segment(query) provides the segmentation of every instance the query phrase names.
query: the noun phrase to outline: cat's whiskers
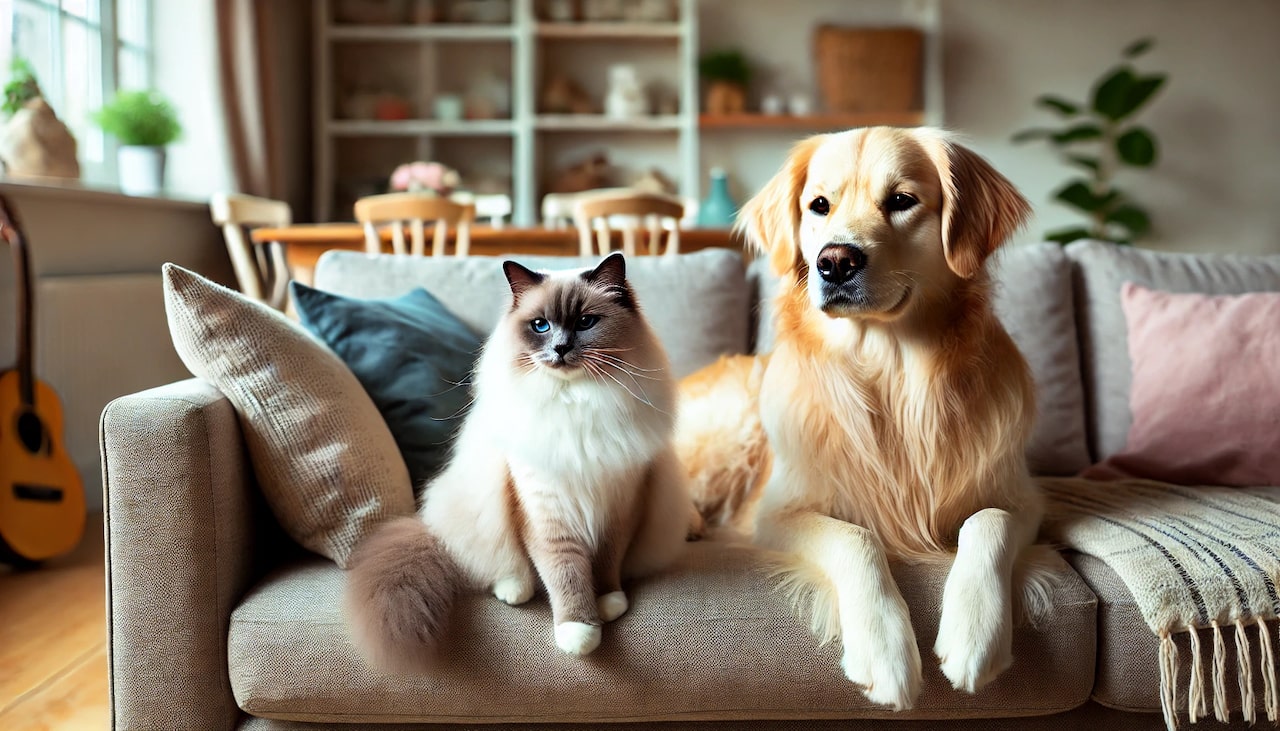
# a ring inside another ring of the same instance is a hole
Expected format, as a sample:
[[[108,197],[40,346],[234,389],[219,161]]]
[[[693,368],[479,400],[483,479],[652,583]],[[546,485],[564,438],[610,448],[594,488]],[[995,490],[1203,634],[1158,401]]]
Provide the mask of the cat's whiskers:
[[[584,357],[588,354],[602,358],[609,365],[625,372],[633,378],[638,377],[656,381],[663,380],[653,376],[643,375],[647,373],[660,372],[664,369],[649,369],[641,368],[622,359],[603,353],[599,353],[593,350],[584,352]]]
[[[664,411],[660,409],[649,400],[639,395],[624,383],[607,370],[601,369],[599,372],[610,379],[634,398],[638,401],[661,413],[669,415]],[[609,365],[603,361],[599,361],[596,365]],[[643,392],[643,388],[636,384],[638,389]]]

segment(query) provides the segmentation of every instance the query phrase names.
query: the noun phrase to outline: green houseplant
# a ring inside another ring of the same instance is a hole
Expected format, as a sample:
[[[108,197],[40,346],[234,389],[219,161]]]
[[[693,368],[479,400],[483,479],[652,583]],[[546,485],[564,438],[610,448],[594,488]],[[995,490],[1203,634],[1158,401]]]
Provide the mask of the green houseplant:
[[[703,55],[699,60],[699,74],[707,83],[705,106],[707,114],[716,115],[741,114],[745,108],[746,89],[751,76],[751,69],[743,54],[736,50],[719,50]]]
[[[29,101],[42,95],[34,71],[29,62],[21,58],[13,58],[10,67],[10,78],[4,87],[3,112],[6,118],[11,117]]]
[[[114,136],[121,144],[118,153],[121,190],[127,194],[154,195],[163,188],[166,153],[164,148],[181,136],[181,126],[175,110],[164,97],[153,91],[120,91],[110,102],[94,113],[93,119],[105,132]]]
[[[1125,167],[1143,169],[1152,167],[1158,160],[1158,141],[1151,130],[1135,122],[1134,118],[1164,86],[1167,76],[1161,73],[1143,74],[1131,63],[1154,45],[1153,39],[1141,39],[1124,48],[1122,62],[1109,70],[1094,83],[1087,102],[1079,102],[1051,94],[1039,96],[1035,104],[1054,113],[1064,121],[1064,126],[1056,129],[1039,127],[1023,130],[1013,135],[1013,142],[1045,141],[1057,150],[1064,162],[1081,171],[1053,193],[1053,199],[1077,210],[1087,218],[1086,224],[1046,232],[1046,239],[1063,244],[1082,238],[1091,238],[1129,245],[1151,230],[1149,213],[1115,183],[1115,175]]]

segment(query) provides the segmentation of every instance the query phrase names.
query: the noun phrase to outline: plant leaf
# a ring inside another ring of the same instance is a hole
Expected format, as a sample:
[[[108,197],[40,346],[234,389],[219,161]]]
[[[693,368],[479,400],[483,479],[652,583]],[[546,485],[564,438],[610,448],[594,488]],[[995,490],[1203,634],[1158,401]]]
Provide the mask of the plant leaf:
[[[1121,160],[1130,165],[1138,167],[1149,167],[1154,164],[1157,157],[1157,149],[1155,140],[1149,131],[1142,127],[1134,127],[1119,136],[1116,141],[1116,150]]]
[[[1043,128],[1029,128],[1016,133],[1011,137],[1011,141],[1015,143],[1023,143],[1040,139],[1048,139],[1053,137],[1056,133],[1051,130]]]
[[[1132,204],[1124,204],[1109,212],[1105,220],[1109,223],[1117,224],[1128,230],[1132,238],[1138,238],[1150,230],[1151,224],[1149,216],[1144,210]]]
[[[1095,157],[1091,157],[1082,155],[1071,154],[1066,156],[1067,160],[1094,173],[1097,173],[1100,163],[1099,159]]]
[[[1052,95],[1045,94],[1037,98],[1036,102],[1039,106],[1052,109],[1065,116],[1073,116],[1079,113],[1080,109],[1080,104]]]
[[[1052,135],[1053,141],[1059,145],[1068,144],[1075,142],[1092,140],[1101,137],[1102,131],[1100,127],[1095,124],[1089,123],[1082,123]]]
[[[1062,245],[1066,245],[1076,240],[1088,238],[1092,235],[1088,229],[1081,227],[1071,227],[1047,232],[1045,236],[1047,241],[1053,241]]]
[[[1132,43],[1123,50],[1124,57],[1129,58],[1134,58],[1146,52],[1153,46],[1155,42],[1153,38],[1147,37],[1136,41]]]
[[[1095,212],[1115,202],[1118,197],[1118,192],[1110,191],[1104,195],[1096,195],[1086,181],[1079,179],[1068,183],[1054,194],[1055,199],[1089,213]]]
[[[1126,110],[1121,118],[1131,115],[1144,105],[1165,83],[1167,76],[1162,73],[1148,76],[1140,77],[1135,79],[1128,92]]]
[[[1114,121],[1120,119],[1130,112],[1129,101],[1129,96],[1136,79],[1130,66],[1120,66],[1113,71],[1094,89],[1093,102],[1093,107],[1096,112],[1106,118]]]

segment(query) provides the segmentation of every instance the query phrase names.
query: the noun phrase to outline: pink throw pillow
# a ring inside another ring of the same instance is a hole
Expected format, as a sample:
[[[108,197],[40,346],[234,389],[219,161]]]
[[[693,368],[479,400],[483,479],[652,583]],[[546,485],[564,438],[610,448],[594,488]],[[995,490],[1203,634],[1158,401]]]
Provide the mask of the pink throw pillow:
[[[1128,329],[1128,344],[1133,374],[1130,398],[1132,421],[1125,450],[1083,472],[1087,478],[1138,477],[1189,485],[1280,486],[1280,293],[1255,293],[1232,296],[1168,293],[1125,282],[1120,295]]]

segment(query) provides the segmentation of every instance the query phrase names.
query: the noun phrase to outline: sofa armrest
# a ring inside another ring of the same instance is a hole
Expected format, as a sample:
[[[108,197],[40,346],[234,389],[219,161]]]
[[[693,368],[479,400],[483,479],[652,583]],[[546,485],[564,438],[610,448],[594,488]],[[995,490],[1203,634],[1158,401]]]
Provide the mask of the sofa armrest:
[[[240,716],[228,682],[227,631],[230,614],[257,574],[254,559],[262,513],[236,415],[223,393],[204,381],[191,379],[116,399],[102,413],[100,433],[103,472],[108,602],[108,654],[113,729],[199,728],[214,731],[233,728]]]

